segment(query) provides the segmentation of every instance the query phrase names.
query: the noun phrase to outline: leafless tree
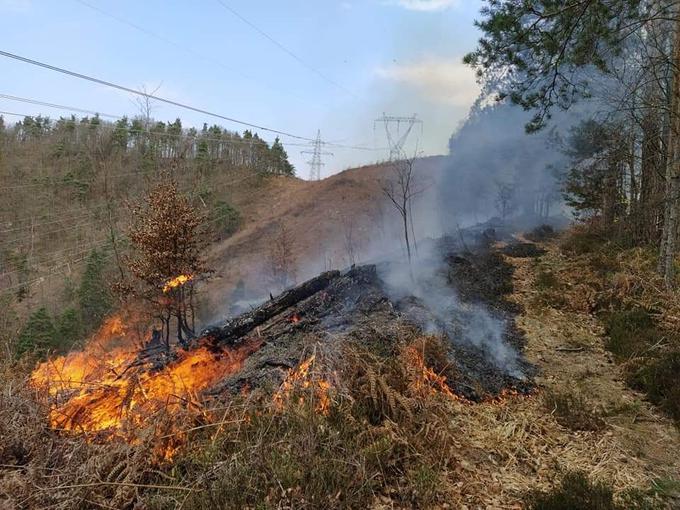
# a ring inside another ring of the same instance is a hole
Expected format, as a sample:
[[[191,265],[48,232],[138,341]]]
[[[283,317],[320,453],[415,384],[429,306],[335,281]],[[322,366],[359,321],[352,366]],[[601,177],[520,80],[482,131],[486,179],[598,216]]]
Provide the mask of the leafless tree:
[[[344,246],[349,266],[356,264],[357,260],[358,252],[360,248],[360,240],[356,232],[355,219],[354,217],[349,215],[342,218],[343,236]]]
[[[152,114],[155,107],[153,100],[150,96],[155,95],[161,87],[162,83],[151,90],[145,85],[141,86],[139,91],[144,95],[142,96],[134,96],[133,102],[138,110],[143,121],[145,131],[149,129],[151,124]]]
[[[403,233],[409,265],[412,263],[412,237],[415,238],[415,233],[410,229],[409,222],[412,218],[412,204],[413,198],[425,190],[415,183],[414,168],[416,157],[415,155],[411,157],[393,163],[391,175],[382,185],[382,191],[392,204],[399,214],[403,229]],[[410,235],[410,230],[413,235]]]
[[[516,201],[516,184],[498,181],[496,183],[496,197],[495,202],[496,208],[502,219],[505,220],[509,215],[513,213],[517,206]]]

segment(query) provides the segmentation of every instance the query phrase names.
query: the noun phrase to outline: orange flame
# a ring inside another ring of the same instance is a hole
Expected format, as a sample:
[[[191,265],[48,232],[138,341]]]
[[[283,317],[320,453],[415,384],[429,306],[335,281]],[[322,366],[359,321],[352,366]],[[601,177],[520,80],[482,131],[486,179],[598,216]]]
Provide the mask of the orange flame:
[[[195,277],[192,275],[179,275],[166,282],[162,289],[163,293],[167,293],[171,290],[182,286],[188,282],[192,281]]]
[[[235,348],[210,349],[204,345],[189,351],[178,351],[173,360],[156,370],[141,356],[145,335],[135,333],[135,329],[123,323],[122,319],[117,316],[108,319],[83,350],[42,363],[34,371],[31,377],[33,387],[45,391],[52,402],[49,418],[52,427],[60,430],[89,433],[104,433],[106,437],[122,437],[131,442],[135,442],[135,435],[150,423],[149,419],[162,412],[166,415],[182,410],[197,413],[203,412],[200,393],[228,375],[240,369],[247,357],[261,347],[261,341],[247,341]],[[176,447],[175,441],[172,447],[163,452],[163,458],[170,458]]]
[[[297,388],[305,390],[311,390],[315,404],[315,411],[325,416],[329,415],[331,402],[330,395],[331,383],[311,373],[311,369],[315,361],[315,355],[311,355],[307,360],[299,364],[297,368],[289,370],[287,375],[279,389],[274,395],[273,400],[275,409],[281,411],[285,403],[289,401],[293,391]],[[298,403],[304,404],[304,397],[299,397]]]
[[[449,397],[456,399],[461,399],[456,394],[452,392],[446,381],[447,377],[436,373],[426,365],[423,355],[415,345],[410,345],[403,350],[402,356],[407,366],[411,368],[413,372],[410,383],[410,389],[414,394],[423,396],[441,393]]]

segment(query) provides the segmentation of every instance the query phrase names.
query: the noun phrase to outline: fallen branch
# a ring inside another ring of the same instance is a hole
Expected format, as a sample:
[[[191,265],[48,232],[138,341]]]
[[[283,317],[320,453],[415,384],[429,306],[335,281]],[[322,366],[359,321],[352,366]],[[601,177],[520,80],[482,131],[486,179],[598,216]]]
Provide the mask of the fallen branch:
[[[558,347],[554,350],[558,352],[571,353],[575,353],[582,352],[586,349],[583,347],[568,347],[564,346],[562,347]]]
[[[46,491],[93,487],[105,485],[106,486],[119,486],[151,489],[168,490],[191,491],[196,489],[180,486],[157,485],[153,484],[138,484],[127,482],[113,482],[102,481],[98,482],[80,484],[64,485],[55,487],[41,488],[41,490]]]

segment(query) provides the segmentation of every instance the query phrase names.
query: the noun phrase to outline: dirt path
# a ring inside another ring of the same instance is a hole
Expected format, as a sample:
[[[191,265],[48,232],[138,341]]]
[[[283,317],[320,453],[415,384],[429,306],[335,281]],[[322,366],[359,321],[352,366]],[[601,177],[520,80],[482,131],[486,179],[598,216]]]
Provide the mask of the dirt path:
[[[635,466],[644,470],[645,478],[678,479],[680,475],[680,434],[675,426],[640,395],[626,386],[621,368],[613,363],[613,359],[603,346],[603,329],[598,320],[589,314],[559,309],[538,303],[539,292],[535,284],[538,265],[549,268],[559,266],[562,256],[554,246],[547,246],[547,253],[538,260],[530,259],[508,258],[515,268],[513,300],[521,304],[524,310],[517,320],[518,326],[526,333],[527,343],[525,354],[530,361],[538,366],[541,372],[536,382],[547,389],[567,390],[580,393],[601,413],[606,423],[603,435],[621,453],[617,458],[601,459],[615,469],[621,461],[624,468]],[[597,442],[597,436],[590,439]]]

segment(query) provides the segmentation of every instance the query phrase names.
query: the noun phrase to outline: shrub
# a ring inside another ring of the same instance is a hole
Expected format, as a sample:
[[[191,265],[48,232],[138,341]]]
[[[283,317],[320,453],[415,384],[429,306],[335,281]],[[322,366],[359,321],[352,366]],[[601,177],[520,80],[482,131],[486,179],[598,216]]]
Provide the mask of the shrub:
[[[535,228],[531,231],[525,234],[525,237],[529,240],[536,242],[544,241],[555,237],[556,233],[552,226],[545,224],[539,226]]]
[[[536,275],[535,283],[536,289],[544,291],[549,290],[553,290],[559,288],[560,284],[559,280],[552,271],[548,270],[540,269]]]
[[[68,308],[56,319],[56,331],[55,346],[64,351],[71,349],[83,336],[83,330],[81,318],[79,312],[72,308]]]
[[[664,355],[658,359],[646,363],[632,375],[629,382],[632,386],[645,392],[653,403],[658,405],[677,421],[680,421],[680,351],[673,351]]]
[[[651,315],[645,310],[641,308],[630,310],[614,311],[605,318],[605,328],[608,336],[605,342],[605,347],[612,352],[618,361],[624,361],[641,354],[647,348],[657,342],[661,336],[661,332],[657,328]]]
[[[572,430],[579,431],[597,431],[603,429],[605,424],[601,417],[595,412],[583,396],[578,393],[572,393],[551,391],[547,391],[544,395],[544,402],[546,407],[554,416],[557,422],[561,425]]]
[[[587,228],[576,228],[571,230],[568,234],[563,237],[561,244],[561,249],[565,252],[577,255],[582,255],[595,252],[601,249],[602,245],[607,242],[605,236],[595,229]]]
[[[612,488],[603,482],[591,482],[584,472],[572,472],[565,475],[559,486],[548,492],[534,492],[529,495],[526,508],[530,510],[652,510],[664,508],[663,504],[639,490],[630,490],[622,493],[616,501]]]
[[[592,483],[583,472],[573,472],[566,475],[559,486],[549,492],[541,492],[530,494],[527,508],[530,510],[619,510],[613,499],[613,490],[604,483]]]

